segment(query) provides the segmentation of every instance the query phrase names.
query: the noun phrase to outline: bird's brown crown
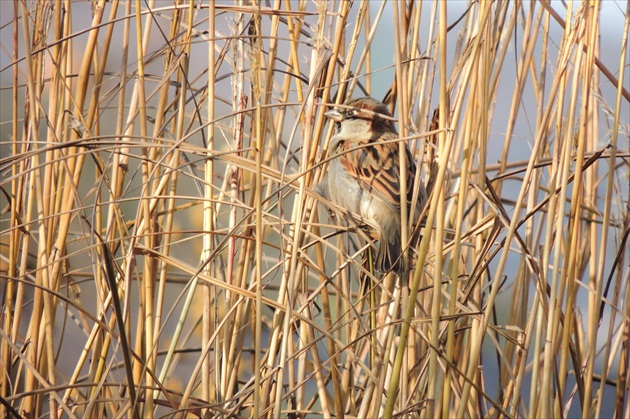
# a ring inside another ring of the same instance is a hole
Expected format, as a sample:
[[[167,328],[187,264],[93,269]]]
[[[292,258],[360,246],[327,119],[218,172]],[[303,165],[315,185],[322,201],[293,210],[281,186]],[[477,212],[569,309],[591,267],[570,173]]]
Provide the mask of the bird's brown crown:
[[[358,118],[372,121],[372,128],[374,132],[379,132],[390,131],[394,133],[397,132],[394,124],[394,120],[386,105],[376,99],[369,97],[364,97],[362,98],[352,99],[344,103],[344,110],[342,110],[344,119]]]

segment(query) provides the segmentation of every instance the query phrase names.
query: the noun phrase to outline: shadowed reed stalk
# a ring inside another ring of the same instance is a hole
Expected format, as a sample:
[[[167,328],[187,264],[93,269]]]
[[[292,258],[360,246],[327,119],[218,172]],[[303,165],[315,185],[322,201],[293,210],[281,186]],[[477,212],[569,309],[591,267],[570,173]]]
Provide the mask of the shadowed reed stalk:
[[[93,2],[2,2],[2,102],[0,157],[2,325],[0,329],[0,407],[2,416],[267,417],[528,417],[603,416],[630,417],[630,310],[628,236],[630,231],[628,45],[630,4],[622,11],[597,2],[554,4],[547,2],[369,2],[365,1],[159,2],[105,0]],[[328,107],[365,94],[383,100],[397,115],[401,152],[408,144],[420,168],[413,185],[426,184],[431,194],[420,226],[408,222],[417,216],[402,206],[403,240],[412,268],[403,276],[375,274],[371,266],[371,237],[336,207],[329,214],[313,187],[326,170],[332,128],[323,115]]]

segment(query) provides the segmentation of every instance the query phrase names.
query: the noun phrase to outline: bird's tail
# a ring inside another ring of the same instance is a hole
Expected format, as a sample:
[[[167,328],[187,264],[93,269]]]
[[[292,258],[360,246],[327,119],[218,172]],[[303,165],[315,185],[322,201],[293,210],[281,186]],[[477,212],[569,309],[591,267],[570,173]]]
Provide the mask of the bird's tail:
[[[395,234],[391,234],[387,237],[382,237],[379,246],[377,254],[375,268],[379,271],[384,273],[386,272],[393,271],[397,273],[402,273],[405,269],[405,262],[401,254],[402,249],[400,235],[399,233]]]

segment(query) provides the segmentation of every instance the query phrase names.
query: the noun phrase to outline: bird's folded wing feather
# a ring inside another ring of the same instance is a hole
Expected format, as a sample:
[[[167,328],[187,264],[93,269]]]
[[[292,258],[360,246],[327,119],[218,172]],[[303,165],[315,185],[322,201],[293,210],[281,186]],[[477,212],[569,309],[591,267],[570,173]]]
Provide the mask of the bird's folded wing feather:
[[[399,151],[397,143],[388,143],[384,144],[378,141],[393,139],[380,136],[369,141],[370,145],[366,146],[348,141],[340,142],[338,151],[341,162],[351,176],[357,180],[365,190],[369,192],[396,211],[400,211],[400,188]],[[412,188],[415,172],[415,165],[411,153],[406,149],[407,200],[409,204],[412,196]]]

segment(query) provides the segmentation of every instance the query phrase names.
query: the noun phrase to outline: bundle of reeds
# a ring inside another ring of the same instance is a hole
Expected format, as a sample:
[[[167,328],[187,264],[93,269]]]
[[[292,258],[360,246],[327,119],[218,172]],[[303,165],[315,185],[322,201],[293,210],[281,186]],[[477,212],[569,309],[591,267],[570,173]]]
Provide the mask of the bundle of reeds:
[[[498,2],[244,1],[21,1],[0,3],[2,123],[0,135],[1,241],[0,414],[7,416],[152,417],[156,416],[281,417],[630,417],[630,258],[628,37],[630,2]],[[333,128],[323,115],[332,105],[367,94],[385,102],[395,115],[401,144],[408,144],[419,167],[413,187],[427,186],[431,195],[418,223],[402,225],[411,270],[400,275],[373,270],[374,238],[352,218],[321,198],[313,188],[326,171]]]

